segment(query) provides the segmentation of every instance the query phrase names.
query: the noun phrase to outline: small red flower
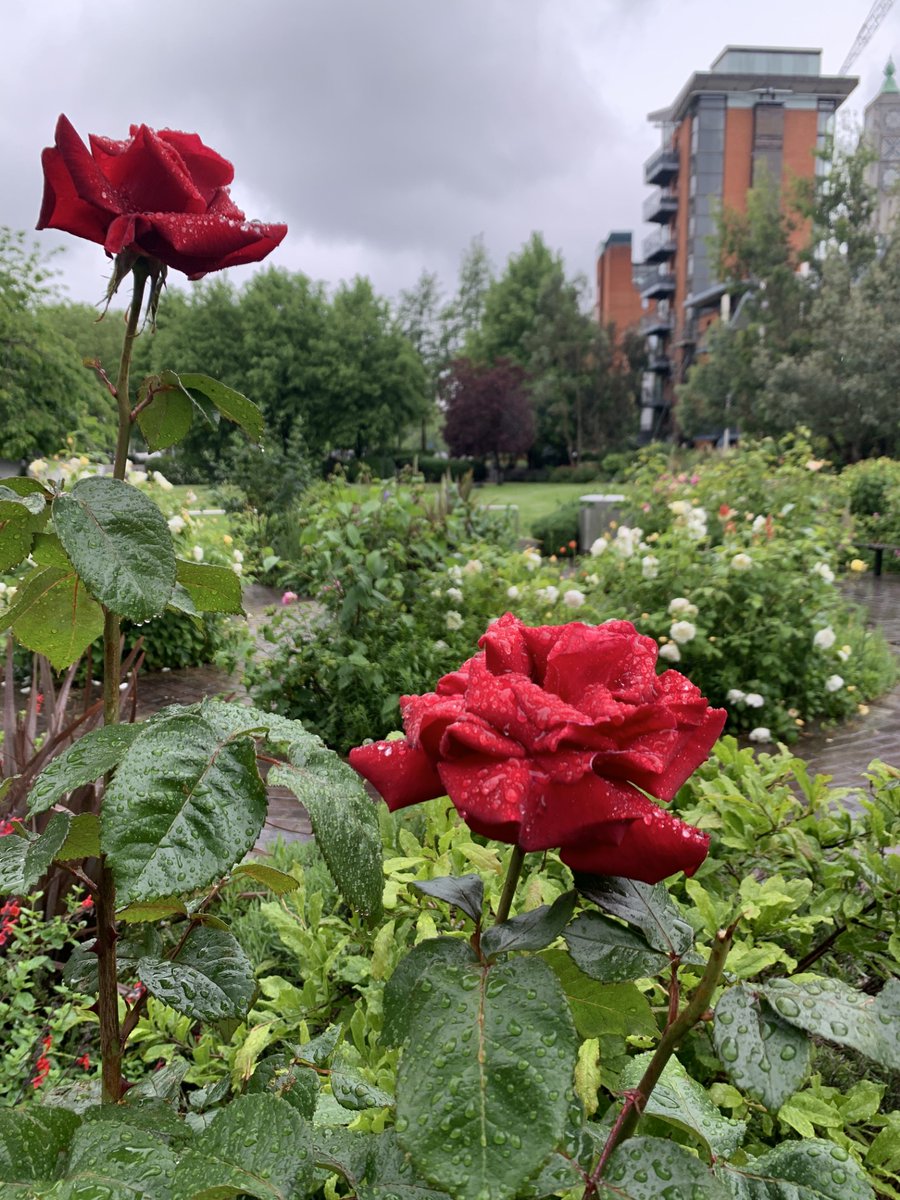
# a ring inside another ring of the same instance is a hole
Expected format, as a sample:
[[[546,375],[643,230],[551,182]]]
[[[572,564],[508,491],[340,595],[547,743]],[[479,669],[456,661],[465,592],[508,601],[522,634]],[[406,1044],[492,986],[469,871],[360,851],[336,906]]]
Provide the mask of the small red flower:
[[[88,895],[80,904],[80,909],[85,910],[89,910],[93,909],[94,905],[94,901],[92,897]]]
[[[82,1067],[86,1071],[91,1069],[91,1062],[88,1054],[85,1054],[75,1060],[76,1064]]]
[[[37,693],[36,698],[36,713],[39,714],[41,713],[44,701],[44,697],[43,693]]]

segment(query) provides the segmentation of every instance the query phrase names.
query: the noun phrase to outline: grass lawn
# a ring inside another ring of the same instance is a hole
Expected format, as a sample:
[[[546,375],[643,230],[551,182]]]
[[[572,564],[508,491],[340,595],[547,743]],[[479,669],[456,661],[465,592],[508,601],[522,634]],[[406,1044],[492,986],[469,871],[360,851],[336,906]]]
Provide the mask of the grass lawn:
[[[530,536],[533,521],[554,511],[560,506],[573,500],[577,500],[581,495],[615,489],[613,485],[596,482],[587,484],[565,483],[512,483],[484,485],[474,489],[473,496],[480,505],[517,505],[519,512],[519,536]]]

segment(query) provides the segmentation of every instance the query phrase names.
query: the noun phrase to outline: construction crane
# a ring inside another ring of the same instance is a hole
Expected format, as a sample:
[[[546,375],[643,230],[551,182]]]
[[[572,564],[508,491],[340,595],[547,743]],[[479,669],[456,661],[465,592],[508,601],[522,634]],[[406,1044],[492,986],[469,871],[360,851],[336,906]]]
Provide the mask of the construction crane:
[[[872,7],[839,71],[839,75],[846,75],[851,67],[868,43],[874,34],[893,4],[893,0],[876,0]]]

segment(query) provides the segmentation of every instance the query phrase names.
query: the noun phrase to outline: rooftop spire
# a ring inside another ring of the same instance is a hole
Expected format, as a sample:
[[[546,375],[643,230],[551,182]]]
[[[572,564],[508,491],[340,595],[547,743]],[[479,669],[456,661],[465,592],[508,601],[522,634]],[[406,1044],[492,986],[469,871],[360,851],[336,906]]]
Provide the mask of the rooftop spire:
[[[900,92],[897,83],[894,78],[895,72],[895,67],[891,56],[884,68],[884,78],[881,89],[881,93],[896,93]]]

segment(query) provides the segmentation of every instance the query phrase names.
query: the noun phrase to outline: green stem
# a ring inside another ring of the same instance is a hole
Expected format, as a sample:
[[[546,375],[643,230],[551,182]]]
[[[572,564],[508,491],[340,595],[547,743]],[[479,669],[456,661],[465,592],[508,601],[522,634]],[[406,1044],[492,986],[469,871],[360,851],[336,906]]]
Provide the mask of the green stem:
[[[116,949],[115,885],[111,872],[101,858],[97,903],[98,930],[96,944],[99,984],[97,1009],[100,1031],[100,1044],[102,1063],[102,1103],[118,1103],[122,1094],[122,1043],[119,1018]],[[133,269],[133,293],[128,315],[115,391],[118,410],[118,430],[113,477],[120,480],[125,478],[132,421],[129,398],[129,377],[134,344],[138,331],[145,287],[148,277],[146,263],[139,258]],[[119,616],[105,609],[103,643],[104,654],[103,673],[104,724],[117,724],[120,718],[121,637]]]
[[[627,1094],[618,1117],[612,1128],[599,1160],[591,1175],[583,1195],[583,1200],[589,1200],[597,1195],[597,1185],[613,1152],[623,1141],[632,1136],[649,1099],[669,1060],[681,1042],[708,1009],[713,994],[721,976],[734,934],[736,923],[717,932],[709,959],[698,987],[682,1012],[667,1025],[659,1044],[637,1088]]]
[[[513,849],[508,868],[506,877],[497,912],[496,923],[501,923],[507,920],[511,906],[518,884],[525,858],[525,851],[516,844]]]

